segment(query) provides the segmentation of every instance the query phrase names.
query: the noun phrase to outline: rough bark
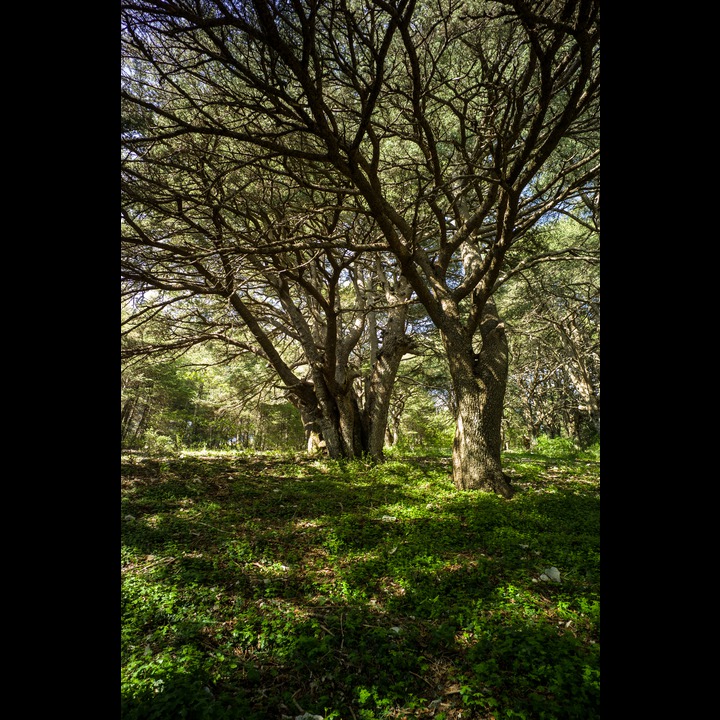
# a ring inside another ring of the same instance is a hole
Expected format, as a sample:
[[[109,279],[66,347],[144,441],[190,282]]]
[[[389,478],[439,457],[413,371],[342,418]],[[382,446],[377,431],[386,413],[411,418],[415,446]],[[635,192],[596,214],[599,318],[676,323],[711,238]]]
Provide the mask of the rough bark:
[[[318,408],[312,389],[308,384],[304,394],[307,398],[303,400],[298,393],[288,393],[288,399],[295,406],[299,413],[303,424],[306,440],[306,450],[309,455],[316,455],[324,451],[326,446],[322,434],[322,429],[319,417]]]
[[[334,331],[326,335],[326,352],[315,356],[317,361],[313,366],[313,388],[317,403],[317,412],[312,426],[318,428],[327,453],[332,457],[354,458],[369,457],[378,462],[382,461],[391,395],[401,360],[413,343],[406,333],[407,301],[411,293],[409,285],[400,279],[392,287],[381,271],[377,276],[384,287],[384,303],[372,293],[364,293],[357,287],[358,296],[363,302],[362,308],[375,304],[384,305],[385,321],[382,325],[382,343],[378,343],[378,325],[375,309],[367,311],[367,322],[362,314],[352,326],[342,328],[333,317],[329,325]],[[363,374],[350,360],[350,352],[357,349],[367,328],[369,339],[368,345],[370,368]],[[298,316],[296,320],[298,327],[303,319]],[[308,346],[307,353],[312,355],[313,349]]]
[[[458,489],[472,489],[497,493],[506,498],[511,498],[514,492],[509,482],[509,477],[503,472],[501,458],[502,442],[501,425],[508,370],[508,343],[504,328],[498,317],[493,304],[486,303],[480,330],[482,347],[479,353],[473,353],[471,342],[461,342],[459,338],[444,336],[455,394],[457,399],[456,426],[452,455],[453,481]]]
[[[401,359],[411,343],[402,330],[401,336],[389,340],[386,334],[385,350],[379,354],[371,371],[367,384],[371,390],[363,400],[359,391],[359,386],[350,381],[345,388],[329,391],[327,377],[320,371],[314,373],[314,382],[295,387],[289,390],[289,397],[300,413],[305,430],[308,454],[315,454],[323,451],[333,458],[346,458],[369,457],[378,462],[382,461],[389,409],[390,398]]]
[[[360,383],[349,382],[345,388],[331,393],[326,390],[320,393],[323,399],[318,404],[318,411],[311,422],[306,423],[306,435],[311,443],[309,431],[315,431],[331,457],[342,457],[346,458],[369,457],[378,462],[382,461],[391,395],[402,357],[412,343],[399,325],[398,334],[386,333],[383,351],[379,353],[371,370],[367,384],[369,390],[363,399],[360,392]],[[328,384],[325,379],[318,381],[321,386]]]

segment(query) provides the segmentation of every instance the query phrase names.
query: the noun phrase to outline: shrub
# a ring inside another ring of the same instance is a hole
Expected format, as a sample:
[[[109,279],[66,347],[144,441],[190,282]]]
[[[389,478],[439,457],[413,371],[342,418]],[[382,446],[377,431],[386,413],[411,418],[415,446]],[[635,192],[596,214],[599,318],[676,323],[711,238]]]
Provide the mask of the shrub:
[[[580,452],[580,448],[569,438],[561,437],[550,438],[546,435],[542,435],[537,439],[535,451],[539,454],[549,457],[564,459],[575,459]]]
[[[165,435],[159,434],[156,430],[152,429],[145,432],[143,439],[143,448],[148,455],[160,456],[169,455],[174,455],[177,451],[176,444],[173,439]]]

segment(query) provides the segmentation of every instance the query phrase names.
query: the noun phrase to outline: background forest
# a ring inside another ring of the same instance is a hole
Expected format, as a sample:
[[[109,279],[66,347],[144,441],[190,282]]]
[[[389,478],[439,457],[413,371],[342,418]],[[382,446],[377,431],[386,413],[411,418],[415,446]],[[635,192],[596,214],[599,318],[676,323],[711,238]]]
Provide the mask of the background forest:
[[[461,1],[446,7],[433,2],[362,0],[287,4],[268,0],[244,3],[139,0],[122,4],[122,166],[123,444],[144,447],[147,438],[167,437],[174,446],[298,447],[297,415],[310,453],[322,449],[332,458],[382,457],[386,445],[412,448],[440,440],[444,417],[453,418],[452,477],[458,488],[486,489],[512,497],[500,455],[502,448],[558,435],[586,444],[599,432],[599,8],[592,2]],[[139,359],[160,355],[167,360],[157,368]]]
[[[229,355],[226,342],[214,341],[167,351],[161,341],[171,332],[164,316],[122,335],[124,356],[121,395],[121,446],[125,449],[169,452],[183,449],[300,451],[307,446],[301,415],[278,383],[275,373],[260,356],[240,349]],[[600,414],[599,337],[600,315],[599,266],[585,261],[540,264],[509,281],[498,295],[497,302],[505,319],[511,346],[509,375],[502,422],[503,449],[527,450],[536,448],[538,439],[565,439],[567,447],[583,450],[599,444]],[[411,351],[403,356],[392,392],[384,447],[406,454],[450,454],[454,430],[452,385],[437,334],[426,318],[416,312],[415,324],[429,329]],[[552,236],[582,232],[567,218],[543,229],[546,244],[566,245],[569,238]],[[368,362],[370,347],[367,337],[356,348],[359,363]],[[301,356],[288,336],[287,353]],[[139,354],[134,349],[152,347],[156,352]]]

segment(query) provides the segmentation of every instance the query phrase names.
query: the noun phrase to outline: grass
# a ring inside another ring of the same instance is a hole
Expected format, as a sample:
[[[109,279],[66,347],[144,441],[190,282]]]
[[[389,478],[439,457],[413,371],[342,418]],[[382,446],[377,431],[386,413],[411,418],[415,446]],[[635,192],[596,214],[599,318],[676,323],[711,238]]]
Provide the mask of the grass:
[[[509,455],[505,462],[518,493],[510,502],[486,493],[458,491],[452,486],[447,458],[392,459],[380,466],[278,455],[254,456],[214,453],[162,459],[128,455],[122,456],[122,576],[121,675],[123,719],[256,720],[307,717],[347,720],[390,718],[588,720],[599,718],[599,480],[597,463]],[[542,578],[550,566],[559,569],[560,583]]]

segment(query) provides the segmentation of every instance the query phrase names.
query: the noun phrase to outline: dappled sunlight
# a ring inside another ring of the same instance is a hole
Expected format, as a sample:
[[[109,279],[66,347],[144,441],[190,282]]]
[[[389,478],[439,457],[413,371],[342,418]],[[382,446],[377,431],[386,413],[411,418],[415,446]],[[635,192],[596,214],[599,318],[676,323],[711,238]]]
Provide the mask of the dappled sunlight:
[[[365,468],[332,462],[214,456],[207,464],[196,458],[123,462],[122,500],[124,674],[149,707],[175,692],[194,702],[220,698],[244,718],[294,716],[298,709],[324,716],[332,706],[349,720],[371,706],[391,717],[416,717],[491,712],[494,700],[524,713],[535,704],[571,703],[577,676],[585,671],[584,702],[594,703],[599,636],[597,502],[591,478],[585,495],[577,495],[575,480],[548,476],[524,478],[528,486],[542,486],[546,491],[520,493],[510,504],[490,494],[454,490],[443,463],[431,460]],[[559,567],[561,582],[541,581],[544,570]]]

